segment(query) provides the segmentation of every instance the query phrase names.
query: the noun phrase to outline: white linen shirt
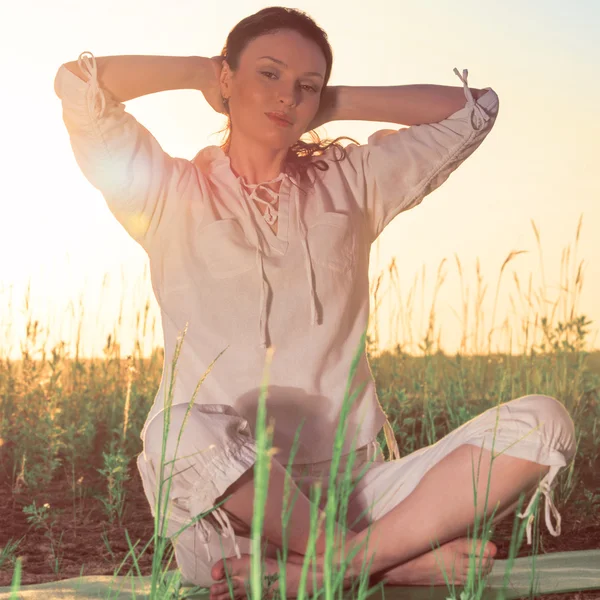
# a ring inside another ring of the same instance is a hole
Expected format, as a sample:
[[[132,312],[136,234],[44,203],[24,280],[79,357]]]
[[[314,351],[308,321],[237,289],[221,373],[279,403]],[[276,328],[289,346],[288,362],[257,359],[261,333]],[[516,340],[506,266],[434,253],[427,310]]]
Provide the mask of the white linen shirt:
[[[78,61],[87,82],[60,66],[54,84],[76,161],[88,181],[100,191],[113,215],[148,255],[153,290],[161,311],[165,353],[161,384],[141,433],[142,441],[149,422],[163,408],[172,381],[173,404],[189,403],[196,390],[195,404],[231,405],[248,423],[254,436],[260,389],[265,367],[266,347],[274,346],[266,403],[267,419],[275,418],[273,445],[280,449],[276,459],[285,465],[298,426],[303,422],[295,464],[330,460],[353,358],[359,352],[358,366],[349,394],[358,393],[347,415],[343,454],[349,452],[354,435],[356,449],[373,440],[385,424],[387,441],[397,458],[398,450],[378,397],[364,346],[358,349],[369,318],[369,257],[371,244],[396,215],[416,206],[476,150],[493,127],[499,108],[498,96],[490,87],[476,102],[467,84],[467,71],[454,71],[464,84],[466,106],[438,123],[375,131],[364,145],[348,144],[346,158],[338,163],[331,147],[318,159],[327,161],[328,171],[315,171],[313,189],[284,172],[272,181],[280,181],[277,235],[272,231],[253,200],[265,184],[249,185],[233,173],[228,156],[217,146],[204,147],[193,160],[170,156],[141,124],[99,84],[94,54],[83,52]],[[183,339],[175,370],[171,366],[178,342]]]

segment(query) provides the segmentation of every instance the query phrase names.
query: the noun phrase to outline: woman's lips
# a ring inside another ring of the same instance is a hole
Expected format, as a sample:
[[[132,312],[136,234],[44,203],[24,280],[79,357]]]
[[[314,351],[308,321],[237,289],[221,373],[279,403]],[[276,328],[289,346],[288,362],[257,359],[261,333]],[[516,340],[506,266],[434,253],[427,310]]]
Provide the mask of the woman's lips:
[[[271,114],[265,113],[267,117],[278,125],[284,127],[290,127],[291,125],[292,124],[282,119]]]

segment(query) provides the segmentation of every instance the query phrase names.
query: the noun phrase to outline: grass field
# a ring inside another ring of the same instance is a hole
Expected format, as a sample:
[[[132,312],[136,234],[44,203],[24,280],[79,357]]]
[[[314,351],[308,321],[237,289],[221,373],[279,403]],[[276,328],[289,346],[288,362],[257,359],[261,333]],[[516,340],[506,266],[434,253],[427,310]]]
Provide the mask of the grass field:
[[[160,573],[175,567],[171,542],[162,536],[159,515],[153,520],[134,461],[142,446],[139,434],[160,383],[164,357],[162,349],[156,349],[150,357],[120,355],[119,342],[110,336],[101,359],[85,360],[68,356],[65,343],[52,349],[49,356],[41,344],[42,325],[30,319],[21,360],[0,362],[0,506],[0,585],[23,585],[86,575],[134,572],[155,577],[154,598],[182,598],[177,578],[166,583]],[[535,312],[533,293],[526,298],[533,314],[523,315],[522,352],[511,355],[491,352],[492,335],[465,335],[465,339],[489,340],[487,352],[467,352],[448,355],[437,347],[433,336],[435,315],[433,308],[419,356],[409,355],[400,343],[394,352],[376,353],[373,337],[365,340],[380,400],[394,429],[401,457],[433,443],[488,408],[529,393],[546,394],[559,399],[568,409],[576,425],[577,453],[569,468],[561,470],[553,497],[563,519],[563,534],[555,539],[535,519],[535,541],[531,548],[522,543],[524,522],[516,530],[510,517],[493,528],[490,539],[498,546],[497,559],[559,551],[598,548],[600,529],[600,352],[588,352],[588,320],[574,311],[583,280],[579,269],[576,278],[554,305],[569,301],[567,321],[557,321],[554,310]],[[268,468],[270,440],[263,414],[259,411],[256,437],[259,455],[255,470],[257,507],[253,528],[257,534],[254,547],[258,552],[264,516],[261,511]],[[253,556],[252,596],[260,597],[261,565],[259,552]],[[475,564],[467,598],[476,598],[485,579],[478,578]],[[353,597],[366,597],[368,574],[365,570]],[[332,597],[336,580],[332,572],[327,579],[327,597]],[[564,598],[597,598],[597,593],[567,594]],[[336,519],[335,505],[332,501],[325,528]],[[378,439],[387,458],[390,454],[382,431]],[[480,523],[481,534],[490,528]],[[307,553],[306,572],[311,558]]]

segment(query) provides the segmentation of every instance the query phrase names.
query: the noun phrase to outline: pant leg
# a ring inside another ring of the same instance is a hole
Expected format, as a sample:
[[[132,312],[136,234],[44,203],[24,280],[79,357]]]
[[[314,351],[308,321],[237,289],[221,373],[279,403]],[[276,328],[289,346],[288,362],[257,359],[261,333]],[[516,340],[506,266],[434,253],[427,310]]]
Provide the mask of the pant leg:
[[[528,507],[520,516],[528,519],[527,537],[531,544],[531,510],[533,502],[540,492],[546,497],[545,522],[551,534],[560,536],[560,516],[553,505],[550,493],[558,471],[572,460],[575,454],[575,437],[573,421],[562,403],[552,397],[541,395],[527,395],[489,409],[456,429],[434,444],[419,450],[398,460],[374,464],[355,488],[349,509],[356,514],[367,510],[367,523],[379,519],[397,505],[413,491],[427,471],[455,449],[464,444],[471,444],[508,455],[551,466],[549,472],[542,480]],[[551,524],[550,510],[557,522],[556,528]]]
[[[256,462],[256,447],[248,424],[230,405],[192,405],[186,420],[187,404],[171,406],[169,431],[167,436],[162,480],[161,505],[164,506],[169,481],[167,512],[165,519],[167,537],[171,538],[175,549],[175,558],[185,581],[203,586],[210,586],[215,582],[209,572],[213,564],[221,558],[248,552],[248,547],[241,548],[227,515],[220,507],[194,523],[192,519],[214,507],[215,499],[222,495],[226,489]],[[157,514],[157,504],[165,412],[161,411],[149,424],[144,437],[144,451],[137,456],[137,464],[153,516]]]

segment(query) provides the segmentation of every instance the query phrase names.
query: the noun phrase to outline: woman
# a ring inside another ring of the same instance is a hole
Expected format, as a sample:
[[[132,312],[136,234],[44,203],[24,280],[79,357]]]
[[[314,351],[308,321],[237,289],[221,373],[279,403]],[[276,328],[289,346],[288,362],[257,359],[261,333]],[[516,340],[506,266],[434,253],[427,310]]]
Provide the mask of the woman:
[[[165,460],[176,460],[169,498],[168,536],[173,538],[177,561],[185,580],[211,588],[211,598],[228,598],[223,559],[234,578],[237,597],[244,597],[248,577],[256,447],[253,434],[267,348],[275,349],[269,373],[267,420],[274,419],[273,445],[279,450],[271,465],[264,532],[268,545],[267,574],[278,572],[275,553],[282,544],[282,497],[292,442],[300,424],[299,450],[293,459],[291,493],[298,493],[288,532],[287,596],[295,594],[310,527],[310,485],[321,481],[325,506],[331,456],[352,360],[358,347],[361,352],[352,392],[358,392],[348,413],[339,475],[350,455],[355,459],[353,474],[369,466],[349,498],[347,541],[359,544],[371,526],[368,561],[376,550],[371,573],[391,584],[444,583],[438,560],[462,583],[468,567],[466,533],[474,520],[472,464],[481,458],[477,495],[483,499],[491,470],[487,515],[496,508],[496,521],[512,513],[521,494],[534,492],[538,483],[552,509],[549,491],[557,472],[574,456],[573,423],[560,401],[531,394],[486,411],[433,445],[401,458],[379,401],[363,345],[369,312],[368,263],[370,246],[396,215],[417,205],[475,151],[494,125],[500,104],[493,89],[470,90],[464,70],[460,86],[328,87],[333,55],[325,34],[308,15],[293,9],[269,7],[241,21],[231,31],[220,57],[88,57],[60,66],[55,83],[75,157],[85,176],[103,195],[112,213],[149,255],[153,286],[161,310],[166,357],[161,385],[141,435],[145,448],[136,461],[154,515],[164,422],[170,423]],[[167,155],[149,132],[124,110],[123,101],[160,90],[199,89],[213,108],[228,115],[229,137],[224,145],[205,147],[192,161]],[[335,119],[394,122],[410,127],[376,131],[365,145],[301,141],[300,135]],[[376,436],[384,426],[394,460],[384,461]],[[489,569],[497,548],[490,542],[479,547]],[[224,504],[177,535],[177,531],[224,499]],[[317,540],[318,561],[323,561],[324,533]],[[360,569],[364,555],[360,550],[349,571]],[[167,390],[173,395],[173,408],[165,409]],[[431,543],[442,544],[434,557]],[[191,398],[194,405],[183,421]],[[176,360],[175,374],[167,367]]]

